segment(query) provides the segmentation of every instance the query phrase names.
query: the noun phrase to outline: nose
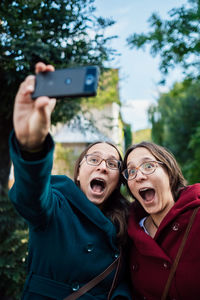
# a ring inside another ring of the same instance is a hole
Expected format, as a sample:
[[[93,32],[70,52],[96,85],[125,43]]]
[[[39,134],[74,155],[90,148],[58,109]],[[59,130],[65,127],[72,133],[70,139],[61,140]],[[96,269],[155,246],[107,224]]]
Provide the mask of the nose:
[[[106,162],[107,161],[103,160],[101,162],[97,167],[97,169],[104,170],[102,171],[107,171],[107,167]]]
[[[137,181],[138,181],[144,180],[148,177],[139,170],[141,169],[138,169],[137,172],[135,179]]]

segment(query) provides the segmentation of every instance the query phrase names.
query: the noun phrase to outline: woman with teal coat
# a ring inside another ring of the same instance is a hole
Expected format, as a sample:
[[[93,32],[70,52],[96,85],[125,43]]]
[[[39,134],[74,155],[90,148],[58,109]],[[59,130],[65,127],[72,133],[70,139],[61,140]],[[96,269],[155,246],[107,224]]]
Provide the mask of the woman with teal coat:
[[[10,153],[14,165],[15,179],[14,185],[10,191],[10,198],[17,210],[27,221],[29,228],[29,240],[28,273],[23,293],[22,299],[29,300],[73,299],[90,300],[103,300],[107,299],[116,300],[131,300],[127,279],[127,274],[123,259],[120,255],[120,249],[125,249],[126,239],[126,223],[129,204],[120,193],[120,170],[122,162],[121,155],[114,145],[103,142],[98,142],[89,146],[81,155],[75,167],[74,181],[65,176],[51,175],[53,156],[54,144],[49,132],[51,114],[57,100],[46,97],[40,97],[34,101],[30,98],[34,88],[35,77],[31,75],[22,83],[16,96],[14,110],[14,130],[10,138]],[[113,267],[107,274],[91,287],[82,292],[84,286],[111,265],[114,261]],[[54,71],[54,67],[39,62],[36,66],[36,72]]]

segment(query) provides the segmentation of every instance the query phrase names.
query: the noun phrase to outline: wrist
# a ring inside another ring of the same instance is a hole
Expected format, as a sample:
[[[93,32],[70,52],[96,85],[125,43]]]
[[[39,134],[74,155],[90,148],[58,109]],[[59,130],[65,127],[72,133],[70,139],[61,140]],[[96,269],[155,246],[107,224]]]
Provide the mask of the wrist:
[[[35,147],[31,147],[25,146],[19,143],[20,150],[24,152],[35,153],[40,152],[42,151],[44,147],[44,143],[41,144]]]
[[[31,137],[28,138],[30,139],[19,139],[16,134],[16,136],[20,150],[24,152],[34,153],[41,152],[43,150],[45,142],[46,136],[39,137],[35,138],[35,136]]]

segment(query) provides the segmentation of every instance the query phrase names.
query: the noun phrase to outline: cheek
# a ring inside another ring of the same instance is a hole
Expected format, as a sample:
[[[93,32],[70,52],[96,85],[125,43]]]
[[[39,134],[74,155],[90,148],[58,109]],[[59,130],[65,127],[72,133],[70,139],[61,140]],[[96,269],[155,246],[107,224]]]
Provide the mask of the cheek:
[[[87,177],[86,172],[84,168],[84,166],[81,166],[79,169],[77,177],[77,182],[78,180],[80,184],[83,180],[84,181],[85,180],[83,179]]]
[[[120,176],[119,173],[117,174],[113,174],[111,181],[112,183],[109,185],[113,187],[112,188],[114,187],[115,188],[119,183]]]
[[[167,189],[170,187],[169,177],[165,170],[162,169],[158,174],[157,179],[156,177],[157,185],[164,189],[168,188]]]
[[[135,188],[134,190],[134,185],[132,181],[128,181],[128,185],[129,189],[134,197],[136,194],[134,192]]]

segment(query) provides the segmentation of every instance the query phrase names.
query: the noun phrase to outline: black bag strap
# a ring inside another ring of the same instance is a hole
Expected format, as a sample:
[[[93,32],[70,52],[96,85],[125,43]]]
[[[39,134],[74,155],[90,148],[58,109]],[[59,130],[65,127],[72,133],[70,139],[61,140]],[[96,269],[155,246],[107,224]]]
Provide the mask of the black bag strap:
[[[193,212],[191,216],[188,224],[186,229],[180,246],[175,259],[172,266],[168,279],[165,286],[164,292],[163,292],[161,300],[165,300],[167,297],[170,286],[176,270],[182,253],[187,239],[189,233],[193,223],[196,215],[200,207],[196,207]]]
[[[94,287],[104,279],[116,268],[116,270],[112,284],[111,288],[108,295],[108,300],[109,300],[117,280],[118,275],[120,268],[121,256],[121,252],[120,250],[120,254],[116,260],[107,267],[104,271],[94,278],[87,283],[78,290],[74,292],[62,300],[75,300],[77,299]]]

